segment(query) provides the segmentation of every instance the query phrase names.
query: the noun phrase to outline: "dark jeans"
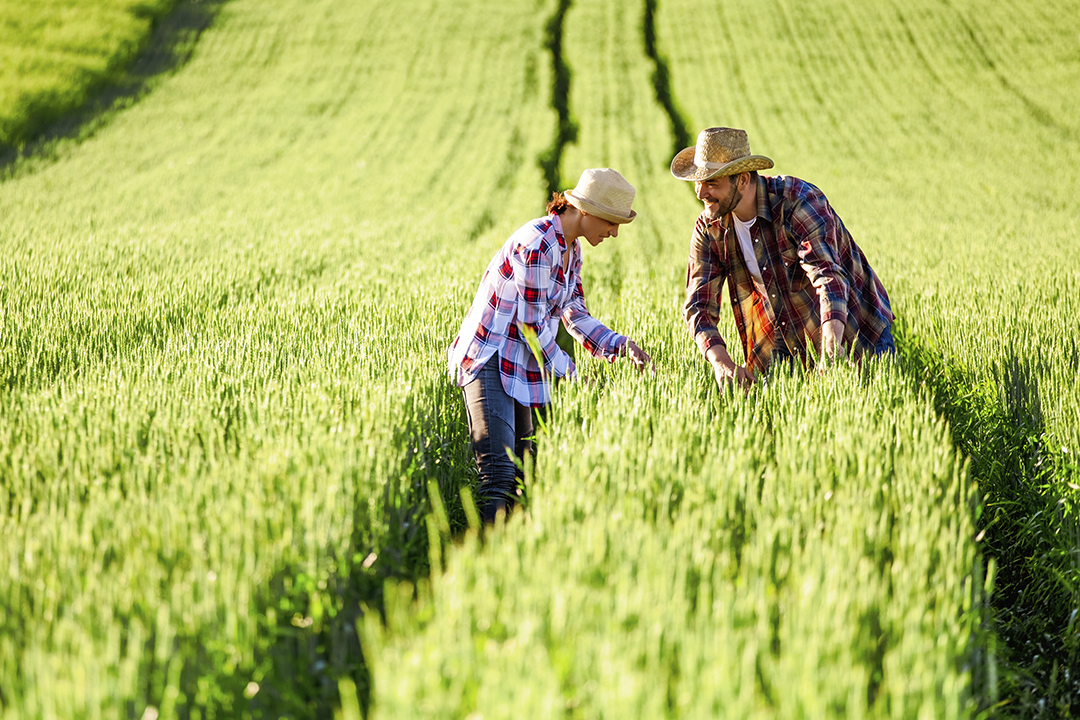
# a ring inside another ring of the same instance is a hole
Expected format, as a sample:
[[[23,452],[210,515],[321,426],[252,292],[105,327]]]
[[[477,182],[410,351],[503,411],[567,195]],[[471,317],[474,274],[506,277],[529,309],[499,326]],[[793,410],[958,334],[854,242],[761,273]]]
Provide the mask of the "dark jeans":
[[[532,437],[534,432],[532,409],[515,401],[503,389],[496,355],[486,363],[474,379],[462,388],[470,436],[480,478],[478,505],[485,523],[493,523],[500,508],[509,514],[519,494],[519,480],[523,481],[523,475],[508,454],[509,449],[522,462],[526,461],[526,452],[530,458],[533,450]]]
[[[873,356],[887,355],[896,356],[896,351],[895,342],[891,332],[891,323],[883,331],[874,347]],[[793,360],[785,347],[778,345],[773,351],[771,362],[774,364],[786,361],[789,362]]]
[[[896,351],[895,342],[891,332],[891,324],[885,328],[875,346],[874,355],[880,355],[889,354],[895,357]]]

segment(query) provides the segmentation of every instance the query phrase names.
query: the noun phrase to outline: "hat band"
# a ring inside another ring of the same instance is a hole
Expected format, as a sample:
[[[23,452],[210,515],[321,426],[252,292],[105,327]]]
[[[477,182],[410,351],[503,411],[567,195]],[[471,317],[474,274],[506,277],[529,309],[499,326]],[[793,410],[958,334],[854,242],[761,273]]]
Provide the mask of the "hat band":
[[[730,164],[730,162],[722,163],[718,163],[707,161],[700,161],[700,162],[695,159],[694,164],[698,167],[713,170],[719,169],[724,167]]]

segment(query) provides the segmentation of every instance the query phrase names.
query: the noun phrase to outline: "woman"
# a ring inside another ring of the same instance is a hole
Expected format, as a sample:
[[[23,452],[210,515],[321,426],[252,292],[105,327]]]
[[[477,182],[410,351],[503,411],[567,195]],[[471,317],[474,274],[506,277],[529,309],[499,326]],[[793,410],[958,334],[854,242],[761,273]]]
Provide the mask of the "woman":
[[[549,403],[552,377],[575,377],[576,369],[571,357],[555,343],[560,317],[571,335],[593,355],[612,361],[626,355],[641,369],[652,359],[629,338],[612,331],[590,315],[585,305],[580,276],[582,261],[579,236],[595,247],[609,237],[617,237],[619,225],[633,220],[637,214],[630,208],[636,191],[615,169],[585,169],[575,189],[553,194],[545,217],[531,221],[512,234],[489,263],[472,306],[448,352],[450,375],[462,389],[471,439],[480,477],[479,504],[485,522],[492,523],[500,512],[508,514],[513,508],[520,476],[507,450],[521,460],[530,449],[533,430],[532,409]],[[525,338],[534,334],[544,366],[540,367]]]

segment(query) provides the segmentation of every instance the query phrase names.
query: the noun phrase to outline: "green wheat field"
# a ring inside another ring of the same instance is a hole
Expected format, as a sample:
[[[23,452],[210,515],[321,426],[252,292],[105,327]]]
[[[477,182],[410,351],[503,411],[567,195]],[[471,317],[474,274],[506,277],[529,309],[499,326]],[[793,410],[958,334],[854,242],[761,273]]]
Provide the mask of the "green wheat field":
[[[0,0],[0,718],[462,718],[1063,718],[1080,710],[1080,0],[822,0],[727,3],[704,0],[194,0],[126,2]],[[680,319],[690,235],[700,204],[667,170],[672,155],[713,124],[746,128],[753,151],[823,188],[890,291],[899,356],[812,373],[778,371],[748,394],[719,390]],[[656,376],[576,355],[588,383],[561,384],[539,436],[526,509],[504,527],[480,533],[471,499],[476,483],[460,394],[446,375],[445,356],[487,262],[504,239],[588,167],[616,167],[637,189],[638,220],[585,256],[584,287],[591,312],[653,354]]]

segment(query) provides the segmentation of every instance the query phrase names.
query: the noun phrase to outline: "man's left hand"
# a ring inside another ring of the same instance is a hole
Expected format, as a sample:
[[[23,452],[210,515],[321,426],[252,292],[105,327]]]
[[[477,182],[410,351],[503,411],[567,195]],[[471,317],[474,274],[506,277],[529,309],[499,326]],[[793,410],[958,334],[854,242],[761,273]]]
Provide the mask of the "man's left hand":
[[[842,321],[833,319],[825,322],[822,327],[822,351],[825,356],[832,359],[842,359],[846,354],[846,349],[843,344],[843,338],[845,326]]]

